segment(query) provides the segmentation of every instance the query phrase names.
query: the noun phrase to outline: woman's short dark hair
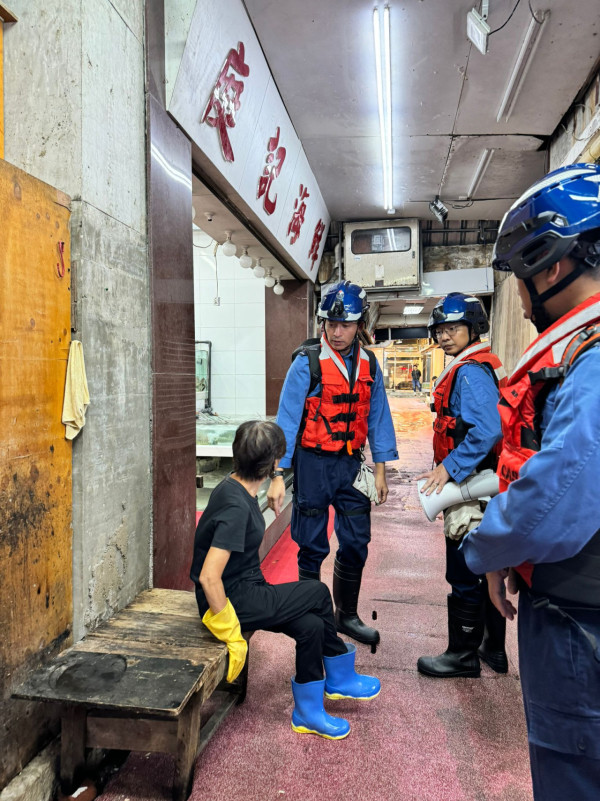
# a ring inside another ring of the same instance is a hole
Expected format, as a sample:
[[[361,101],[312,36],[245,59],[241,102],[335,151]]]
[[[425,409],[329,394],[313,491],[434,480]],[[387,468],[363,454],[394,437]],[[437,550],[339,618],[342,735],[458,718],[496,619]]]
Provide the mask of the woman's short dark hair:
[[[276,460],[282,458],[286,450],[286,440],[282,429],[275,422],[259,421],[248,421],[241,424],[237,429],[233,443],[233,462],[234,472],[241,478],[248,480],[257,480],[267,478],[272,471]]]

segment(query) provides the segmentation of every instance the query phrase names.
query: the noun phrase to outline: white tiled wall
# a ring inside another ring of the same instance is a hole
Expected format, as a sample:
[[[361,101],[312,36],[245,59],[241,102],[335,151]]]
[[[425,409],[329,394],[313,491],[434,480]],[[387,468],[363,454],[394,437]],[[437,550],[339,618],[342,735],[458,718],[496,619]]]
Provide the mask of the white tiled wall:
[[[263,280],[255,278],[251,270],[242,269],[236,256],[226,258],[218,248],[215,265],[214,244],[202,231],[194,231],[194,262],[195,330],[196,339],[212,342],[211,387],[211,405],[215,413],[225,415],[239,415],[249,419],[255,416],[264,417],[266,410],[265,367],[265,288]],[[220,298],[220,305],[215,304],[215,297]]]

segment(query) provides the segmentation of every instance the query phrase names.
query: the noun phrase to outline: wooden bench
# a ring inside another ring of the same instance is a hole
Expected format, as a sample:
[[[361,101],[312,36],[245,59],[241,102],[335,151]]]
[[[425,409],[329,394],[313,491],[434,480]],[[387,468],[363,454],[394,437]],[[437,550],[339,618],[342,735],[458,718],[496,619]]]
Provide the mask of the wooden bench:
[[[227,645],[216,640],[200,622],[194,592],[154,589],[143,592],[126,608],[30,676],[12,695],[17,698],[60,703],[62,724],[60,780],[63,791],[70,792],[82,773],[85,763],[85,749],[91,747],[175,754],[176,766],[173,793],[173,801],[184,801],[190,793],[195,760],[233,705],[244,700],[246,688],[248,663],[234,684],[225,684],[228,661]],[[202,706],[214,694],[218,702],[211,716],[204,722],[201,714]]]

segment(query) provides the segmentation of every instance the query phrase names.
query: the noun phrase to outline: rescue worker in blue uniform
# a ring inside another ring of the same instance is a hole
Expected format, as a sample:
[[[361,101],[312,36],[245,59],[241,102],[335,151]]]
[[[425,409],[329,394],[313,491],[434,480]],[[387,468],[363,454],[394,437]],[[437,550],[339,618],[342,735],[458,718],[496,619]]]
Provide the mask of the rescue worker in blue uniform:
[[[429,332],[446,354],[454,357],[437,379],[433,392],[433,404],[436,415],[434,423],[434,469],[419,477],[426,479],[421,489],[425,493],[439,492],[450,479],[459,483],[475,472],[496,467],[498,442],[501,436],[500,419],[497,408],[500,387],[505,381],[505,372],[499,359],[491,352],[489,344],[480,340],[480,335],[489,332],[488,318],[479,298],[459,293],[451,293],[435,305],[429,321]],[[483,517],[480,501],[470,501],[450,507],[444,513],[444,528],[446,548],[446,579],[452,590],[448,597],[448,647],[442,655],[420,657],[416,665],[420,673],[435,678],[480,677],[480,656],[498,673],[507,673],[508,663],[505,651],[505,621],[490,601],[485,583],[479,575],[468,568],[459,549],[461,537]]]
[[[287,449],[279,468],[294,467],[294,496],[291,526],[292,538],[298,545],[299,579],[319,579],[321,565],[329,552],[327,529],[329,505],[335,508],[335,529],[339,545],[334,564],[333,592],[337,630],[364,644],[377,645],[380,633],[358,617],[358,602],[363,570],[367,557],[370,534],[371,500],[353,485],[360,467],[363,448],[368,438],[374,464],[376,498],[380,504],[386,501],[388,492],[384,463],[398,458],[394,429],[381,371],[373,355],[361,347],[358,338],[369,306],[365,290],[347,280],[331,286],[323,296],[317,313],[323,327],[320,343],[304,348],[293,361],[288,371],[280,398],[277,421],[285,433]],[[278,515],[285,492],[283,477],[277,476],[272,480],[268,493],[268,503]],[[317,374],[311,367],[310,347]]]
[[[512,619],[517,612],[505,593],[519,589],[518,614],[519,658],[535,801],[596,801],[600,794],[600,504],[597,481],[600,474],[600,349],[598,342],[600,319],[600,166],[581,164],[558,169],[536,183],[512,206],[503,219],[493,257],[494,268],[514,272],[525,317],[533,321],[540,335],[527,349],[502,392],[501,409],[504,437],[499,469],[501,493],[489,502],[481,524],[465,537],[462,548],[468,565],[476,573],[487,571],[491,597],[506,618]]]

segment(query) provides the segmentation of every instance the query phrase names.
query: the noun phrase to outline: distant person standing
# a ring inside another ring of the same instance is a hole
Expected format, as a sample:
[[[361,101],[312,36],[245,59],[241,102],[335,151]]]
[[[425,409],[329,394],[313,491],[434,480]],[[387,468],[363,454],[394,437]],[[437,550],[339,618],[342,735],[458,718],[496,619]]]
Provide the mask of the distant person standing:
[[[420,380],[421,378],[421,371],[415,366],[412,370],[412,387],[415,394],[422,391],[422,385]]]

